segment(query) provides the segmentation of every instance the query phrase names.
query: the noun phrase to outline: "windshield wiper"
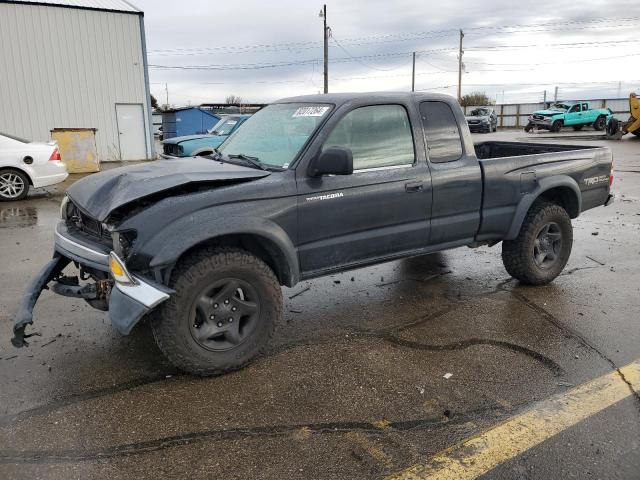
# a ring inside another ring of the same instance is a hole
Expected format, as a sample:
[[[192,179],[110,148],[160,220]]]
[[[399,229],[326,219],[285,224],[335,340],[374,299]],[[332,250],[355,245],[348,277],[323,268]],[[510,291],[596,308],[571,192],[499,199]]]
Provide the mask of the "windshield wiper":
[[[258,157],[249,156],[244,154],[229,154],[228,157],[234,159],[232,158],[237,158],[245,161],[249,163],[253,166],[262,170],[268,170],[268,167],[264,163],[260,161]]]

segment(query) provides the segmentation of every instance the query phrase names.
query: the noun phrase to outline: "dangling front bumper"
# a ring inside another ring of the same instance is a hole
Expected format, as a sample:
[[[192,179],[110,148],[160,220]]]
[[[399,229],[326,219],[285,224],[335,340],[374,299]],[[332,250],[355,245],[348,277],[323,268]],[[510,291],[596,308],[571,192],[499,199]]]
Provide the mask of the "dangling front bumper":
[[[50,282],[57,280],[64,268],[72,261],[86,267],[108,273],[110,250],[104,245],[72,236],[64,222],[59,222],[55,231],[54,256],[29,283],[14,318],[12,345],[19,348],[28,344],[25,339],[31,335],[25,333],[26,326],[33,323],[33,310],[42,290],[47,289]],[[126,336],[144,315],[168,298],[172,290],[140,276],[126,272],[135,282],[127,285],[115,282],[109,296],[109,318],[116,329]],[[63,295],[80,297],[78,287],[69,287],[58,283],[53,290]]]

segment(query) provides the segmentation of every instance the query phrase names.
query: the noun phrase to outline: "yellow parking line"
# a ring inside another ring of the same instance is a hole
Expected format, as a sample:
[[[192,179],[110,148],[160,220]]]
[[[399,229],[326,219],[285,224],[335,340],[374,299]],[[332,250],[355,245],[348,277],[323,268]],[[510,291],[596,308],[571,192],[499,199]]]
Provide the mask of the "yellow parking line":
[[[628,384],[623,381],[618,372],[614,371],[610,373],[565,392],[538,403],[525,413],[516,416],[476,436],[466,440],[436,455],[423,464],[417,464],[386,478],[390,480],[450,479],[474,479],[585,419],[630,396],[632,392]],[[640,392],[640,359],[620,369],[620,372],[633,387],[636,392]]]

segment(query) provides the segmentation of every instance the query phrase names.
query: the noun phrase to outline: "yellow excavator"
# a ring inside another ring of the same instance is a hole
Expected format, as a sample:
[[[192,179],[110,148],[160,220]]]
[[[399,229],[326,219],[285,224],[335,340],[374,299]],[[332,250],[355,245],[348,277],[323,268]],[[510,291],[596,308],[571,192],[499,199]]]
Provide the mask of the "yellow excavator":
[[[625,134],[630,133],[640,137],[640,101],[635,93],[631,93],[629,97],[630,117],[627,122],[622,122],[612,117],[610,121],[608,122],[606,131],[607,133],[607,137],[611,139],[621,139]]]

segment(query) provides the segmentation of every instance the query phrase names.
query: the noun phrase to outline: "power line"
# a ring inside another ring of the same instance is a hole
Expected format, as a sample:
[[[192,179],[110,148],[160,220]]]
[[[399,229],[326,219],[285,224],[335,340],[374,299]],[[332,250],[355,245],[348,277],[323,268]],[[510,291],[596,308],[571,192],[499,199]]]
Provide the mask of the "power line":
[[[321,47],[322,41],[294,41],[296,42],[270,43],[239,46],[224,46],[164,49],[150,49],[147,53],[151,55],[200,55],[210,53],[254,53],[260,51],[304,50]],[[566,21],[532,24],[502,25],[467,27],[463,29],[473,32],[490,30],[499,31],[518,29],[520,32],[502,32],[506,33],[558,31],[548,27],[560,26],[571,27],[564,30],[579,30],[589,28],[611,28],[630,25],[635,22],[640,22],[640,17],[628,17],[626,18],[616,18]],[[366,36],[346,38],[340,41],[344,45],[356,46],[392,42],[417,40],[452,36],[457,34],[458,28],[456,28],[411,33],[393,34],[375,34]],[[522,30],[527,28],[536,28],[536,30]],[[618,22],[617,24],[607,25],[611,22]]]

